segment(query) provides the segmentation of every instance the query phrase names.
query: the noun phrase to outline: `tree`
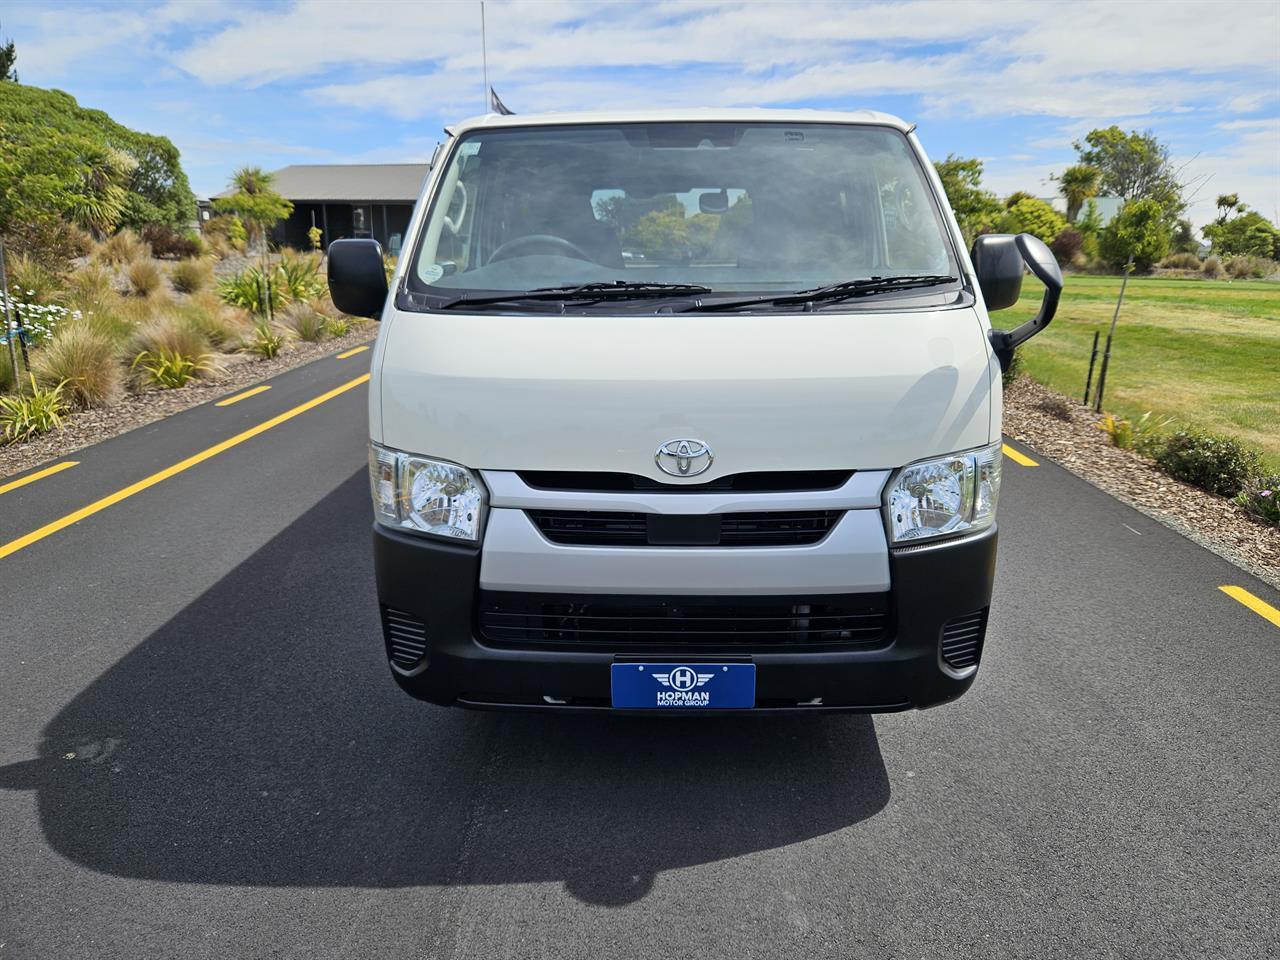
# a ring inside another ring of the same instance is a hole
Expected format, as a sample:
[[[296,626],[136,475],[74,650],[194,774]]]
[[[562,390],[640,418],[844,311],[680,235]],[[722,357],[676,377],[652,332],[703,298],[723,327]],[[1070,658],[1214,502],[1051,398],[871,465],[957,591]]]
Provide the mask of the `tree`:
[[[1240,202],[1238,193],[1218,195],[1215,202],[1218,212],[1216,223],[1221,224],[1225,223],[1232,212],[1244,213],[1245,207]]]
[[[19,80],[15,65],[17,57],[14,40],[10,39],[0,47],[0,82],[8,81],[16,84]]]
[[[982,161],[976,158],[962,158],[950,153],[945,160],[934,164],[966,243],[970,245],[978,234],[992,230],[1004,207],[993,193],[981,189]]]
[[[0,233],[10,236],[38,225],[51,228],[56,221],[73,220],[140,227],[152,221],[182,228],[195,219],[195,203],[176,149],[169,140],[122,127],[101,111],[82,108],[66,93],[10,83],[0,83]],[[108,164],[121,175],[107,174]],[[121,197],[107,186],[123,189]]]
[[[81,160],[83,171],[81,189],[70,203],[68,212],[74,222],[101,238],[114,231],[120,222],[129,196],[124,185],[138,164],[128,153],[109,147],[94,146],[84,152]]]
[[[1004,205],[1005,209],[1012,209],[1015,205],[1024,200],[1036,200],[1037,198],[1031,193],[1024,191],[1016,191],[1004,199]]]
[[[1217,221],[1204,227],[1202,232],[1212,245],[1213,254],[1221,256],[1248,255],[1269,258],[1280,259],[1280,230],[1256,211],[1249,211],[1228,220]],[[1242,205],[1236,204],[1236,210]]]
[[[1021,199],[1017,199],[997,223],[999,231],[1005,233],[1028,233],[1049,244],[1068,226],[1066,220],[1047,203],[1025,194]]]
[[[1066,169],[1057,179],[1060,192],[1067,202],[1066,218],[1068,222],[1074,224],[1085,201],[1098,195],[1101,173],[1097,168],[1086,164],[1076,164]]]
[[[1155,201],[1161,208],[1163,217],[1171,222],[1186,208],[1176,170],[1171,162],[1167,145],[1158,140],[1152,132],[1125,131],[1114,125],[1108,128],[1092,130],[1084,139],[1073,144],[1079,155],[1080,163],[1096,168],[1100,173],[1099,185],[1102,191],[1127,201],[1143,199]]]
[[[1170,235],[1165,210],[1158,201],[1148,198],[1127,201],[1099,238],[1099,251],[1104,260],[1115,266],[1123,266],[1131,255],[1136,266],[1144,270],[1167,256],[1170,244]]]
[[[293,210],[293,203],[273,191],[274,175],[256,167],[244,167],[235,171],[230,181],[235,190],[232,195],[214,200],[213,207],[220,212],[234,214],[245,224],[250,244],[257,246],[265,245],[266,237],[272,227],[280,220],[289,216]]]

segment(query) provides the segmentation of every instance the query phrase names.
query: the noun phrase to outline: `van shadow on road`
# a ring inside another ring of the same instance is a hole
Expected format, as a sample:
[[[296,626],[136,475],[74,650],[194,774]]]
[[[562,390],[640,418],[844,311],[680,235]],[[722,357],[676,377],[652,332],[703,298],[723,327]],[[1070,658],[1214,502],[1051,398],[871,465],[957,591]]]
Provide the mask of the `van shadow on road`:
[[[478,714],[417,704],[395,689],[383,660],[369,554],[367,483],[358,473],[122,658],[67,706],[46,727],[39,758],[0,767],[0,788],[36,790],[42,829],[56,853],[98,872],[127,877],[186,883],[365,887],[558,881],[588,903],[623,904],[644,897],[658,871],[705,863],[804,841],[870,818],[886,804],[890,788],[870,717],[652,719]]]

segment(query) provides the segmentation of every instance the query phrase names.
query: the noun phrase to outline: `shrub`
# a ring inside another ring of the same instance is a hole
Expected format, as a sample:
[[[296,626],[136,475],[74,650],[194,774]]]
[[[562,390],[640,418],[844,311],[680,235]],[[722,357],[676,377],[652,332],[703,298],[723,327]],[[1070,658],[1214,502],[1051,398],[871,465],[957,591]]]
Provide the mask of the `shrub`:
[[[195,357],[167,351],[138,353],[130,367],[138,374],[139,383],[144,385],[148,384],[163,389],[173,389],[183,386],[196,377],[217,369],[212,355],[206,354]]]
[[[1271,525],[1280,527],[1280,476],[1274,475],[1250,479],[1233,501],[1252,516]]]
[[[317,298],[327,290],[327,283],[319,272],[319,260],[317,256],[300,254],[284,251],[272,277],[273,285],[279,286],[285,300],[306,302]]]
[[[346,336],[351,329],[352,323],[351,318],[344,316],[328,316],[325,321],[329,336],[335,338],[340,338]]]
[[[1049,245],[1059,263],[1065,265],[1071,263],[1082,250],[1084,243],[1084,235],[1079,231],[1069,227],[1062,230]]]
[[[1260,455],[1236,439],[1186,431],[1178,431],[1170,436],[1153,451],[1154,459],[1169,475],[1221,496],[1234,496],[1240,492],[1249,478],[1260,472]]]
[[[1152,419],[1152,412],[1148,411],[1132,423],[1132,429],[1134,441],[1133,445],[1135,449],[1147,456],[1154,457],[1165,441],[1165,435],[1176,422],[1175,418],[1168,416]]]
[[[113,275],[99,264],[89,263],[82,266],[70,274],[66,282],[67,297],[69,303],[79,306],[82,310],[108,302],[116,292]]]
[[[1200,259],[1195,253],[1183,252],[1172,254],[1160,262],[1160,267],[1172,269],[1200,270],[1202,265]]]
[[[130,230],[124,229],[102,242],[97,248],[96,258],[106,263],[114,265],[123,265],[149,258],[151,254],[149,246]]]
[[[216,297],[205,296],[196,298],[177,308],[177,312],[182,321],[197,331],[213,346],[225,352],[235,348],[251,328],[251,321],[243,311],[223,305]]]
[[[1165,211],[1159,202],[1151,199],[1129,200],[1102,232],[1099,239],[1099,251],[1102,258],[1114,266],[1123,266],[1131,254],[1137,267],[1144,270],[1164,258],[1170,248],[1171,232],[1165,218]]]
[[[1133,447],[1134,440],[1133,427],[1129,421],[1106,414],[1095,426],[1107,434],[1113,445],[1125,449],[1129,449]]]
[[[296,302],[288,305],[281,311],[281,322],[305,342],[315,342],[324,338],[328,331],[327,318],[305,302]]]
[[[1014,233],[1027,232],[1047,243],[1052,243],[1067,227],[1067,221],[1051,207],[1048,203],[1025,194],[1014,194],[1006,202],[1013,201],[998,222],[999,229],[1003,232]]]
[[[1220,259],[1216,256],[1210,256],[1203,262],[1202,271],[1205,276],[1214,279],[1222,277],[1225,271]]]
[[[198,292],[212,284],[214,275],[212,262],[202,259],[187,259],[176,264],[170,274],[171,283],[178,292],[190,294]]]
[[[38,217],[32,218],[10,217],[3,231],[6,256],[13,257],[23,255],[33,258],[46,267],[56,270],[64,269],[69,261],[77,257],[88,255],[93,249],[93,239],[83,230],[56,217]]]
[[[6,270],[12,297],[20,302],[52,304],[61,302],[65,295],[65,283],[59,273],[40,260],[30,256],[21,254],[7,259]]]
[[[119,399],[124,387],[116,341],[83,321],[64,325],[43,348],[33,354],[32,367],[37,380],[46,385],[65,384],[64,395],[69,404],[84,408],[110,404]]]
[[[61,427],[66,405],[62,395],[63,383],[47,388],[38,387],[33,376],[31,382],[31,392],[13,396],[0,396],[0,435],[7,444],[15,444]]]
[[[1264,278],[1274,271],[1276,267],[1275,263],[1265,258],[1253,256],[1236,256],[1227,261],[1225,265],[1226,270],[1234,279],[1257,278]]]
[[[202,244],[196,235],[180,233],[167,224],[153,223],[143,227],[140,237],[150,245],[154,257],[161,258],[189,258],[198,256],[202,251]]]
[[[247,242],[247,232],[242,222],[239,218],[233,215],[220,215],[214,217],[204,224],[204,236],[209,239],[215,238],[227,247],[237,251],[243,252]]]
[[[216,369],[209,351],[209,342],[201,331],[175,314],[168,314],[144,324],[136,331],[129,350],[134,359],[131,366],[137,385],[142,386],[152,383],[163,387],[180,386],[193,376],[211,372]]]
[[[141,297],[149,297],[161,288],[163,281],[163,275],[158,265],[149,259],[136,261],[130,264],[127,270],[127,274],[131,289],[134,294]]]
[[[278,309],[283,302],[281,284],[266,276],[259,268],[251,267],[223,279],[219,285],[219,291],[224,302],[241,308],[260,316],[266,313],[265,305],[269,293],[272,310]]]
[[[246,345],[249,350],[255,353],[263,360],[268,360],[277,356],[285,343],[285,336],[282,330],[263,321],[259,321],[255,326],[252,335],[248,338]]]

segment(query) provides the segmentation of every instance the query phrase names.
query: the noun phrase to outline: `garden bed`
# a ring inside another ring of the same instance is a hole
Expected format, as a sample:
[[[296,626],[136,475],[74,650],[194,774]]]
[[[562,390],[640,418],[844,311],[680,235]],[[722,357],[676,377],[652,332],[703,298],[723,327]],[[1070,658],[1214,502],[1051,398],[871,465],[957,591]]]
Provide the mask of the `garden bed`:
[[[67,456],[78,450],[181,411],[231,394],[290,369],[368,342],[376,331],[371,321],[353,321],[351,329],[344,336],[317,342],[294,342],[273,359],[263,360],[249,354],[219,355],[220,370],[204,378],[193,380],[181,388],[131,393],[113,405],[67,414],[63,428],[12,446],[0,446],[0,478],[11,476],[47,461]],[[364,366],[353,366],[354,377]]]
[[[1102,417],[1088,408],[1023,376],[1006,388],[1004,399],[1004,432],[1101,489],[1280,589],[1280,531],[1252,518],[1230,501],[1169,477],[1136,452],[1114,446],[1105,432],[1096,426]]]

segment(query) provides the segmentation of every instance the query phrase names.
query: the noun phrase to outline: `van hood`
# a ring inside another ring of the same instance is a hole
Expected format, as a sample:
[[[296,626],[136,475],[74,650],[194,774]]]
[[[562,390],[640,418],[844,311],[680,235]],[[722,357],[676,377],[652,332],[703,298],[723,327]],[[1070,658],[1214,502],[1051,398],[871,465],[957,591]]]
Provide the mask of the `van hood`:
[[[971,307],[917,312],[651,315],[511,315],[401,312],[388,308],[375,357],[371,402],[372,436],[388,446],[456,462],[475,469],[608,471],[638,474],[670,482],[698,482],[745,471],[893,468],[929,456],[985,445],[998,430],[999,376],[979,317]],[[654,453],[666,440],[701,439],[715,454],[711,469],[697,478],[672,479],[657,468]]]

